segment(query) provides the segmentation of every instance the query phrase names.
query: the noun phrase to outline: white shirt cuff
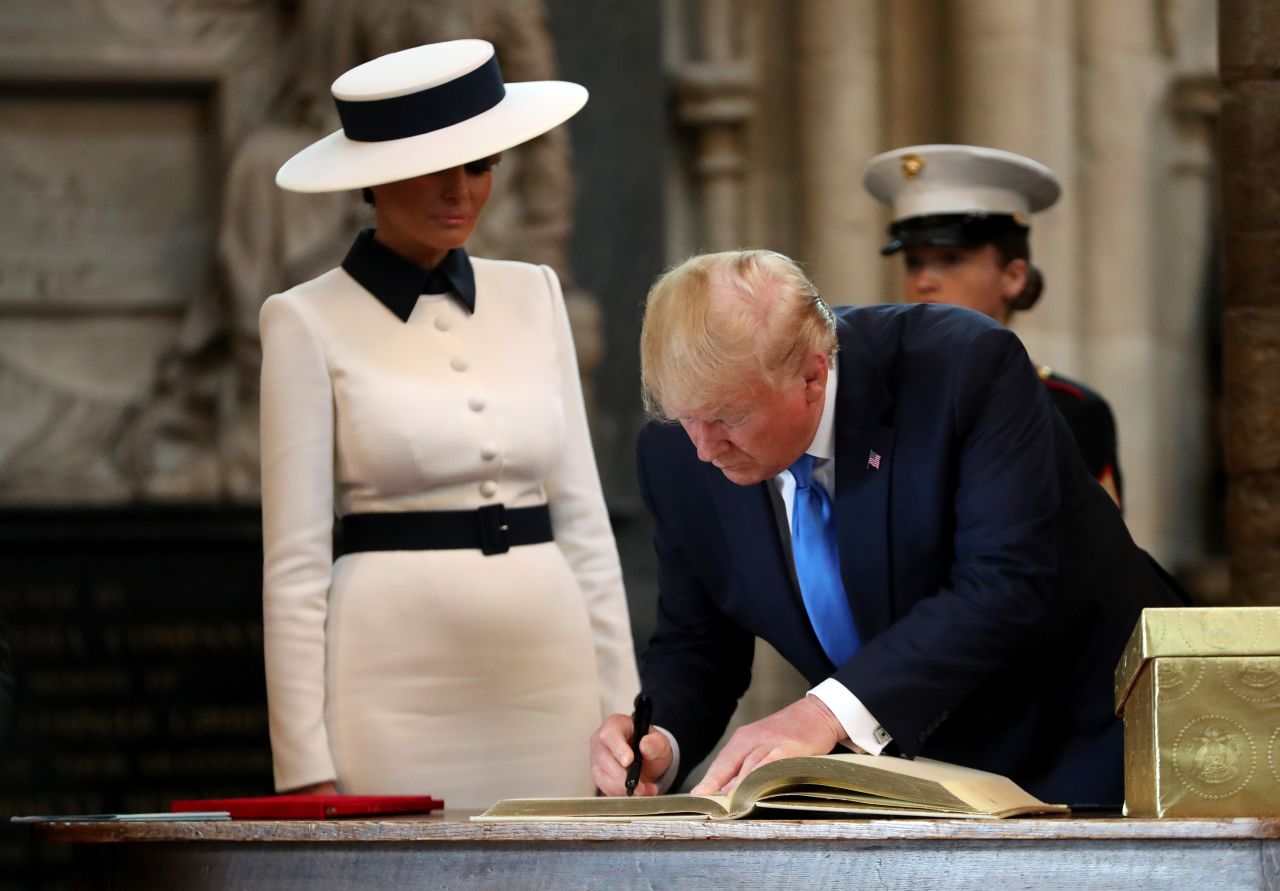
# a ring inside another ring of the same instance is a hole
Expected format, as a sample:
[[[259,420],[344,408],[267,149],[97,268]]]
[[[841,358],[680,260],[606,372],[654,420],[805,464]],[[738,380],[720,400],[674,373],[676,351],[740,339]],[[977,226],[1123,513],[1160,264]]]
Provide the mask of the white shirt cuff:
[[[655,725],[652,729],[662,733],[668,740],[672,750],[672,760],[670,766],[656,781],[658,794],[664,794],[669,791],[679,770],[680,758],[680,751],[678,743],[674,736],[664,728]]]
[[[834,678],[828,678],[807,692],[829,708],[846,732],[849,741],[858,749],[872,755],[879,755],[893,738],[850,690]]]

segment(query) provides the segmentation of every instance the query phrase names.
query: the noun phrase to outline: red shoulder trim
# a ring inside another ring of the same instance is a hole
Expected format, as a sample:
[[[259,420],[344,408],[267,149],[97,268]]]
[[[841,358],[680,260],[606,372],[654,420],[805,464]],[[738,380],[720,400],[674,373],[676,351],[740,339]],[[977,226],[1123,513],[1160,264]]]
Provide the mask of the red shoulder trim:
[[[1086,397],[1084,393],[1078,388],[1062,381],[1050,378],[1042,381],[1047,388],[1058,390],[1069,394],[1078,400],[1084,401]]]

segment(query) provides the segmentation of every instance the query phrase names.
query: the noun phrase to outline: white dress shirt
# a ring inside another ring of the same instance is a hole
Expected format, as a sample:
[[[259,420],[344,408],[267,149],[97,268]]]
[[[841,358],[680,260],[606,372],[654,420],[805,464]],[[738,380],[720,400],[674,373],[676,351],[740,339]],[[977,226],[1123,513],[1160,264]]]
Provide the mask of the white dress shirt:
[[[892,738],[855,695],[844,685],[833,678],[828,678],[809,691],[829,708],[843,727],[853,747],[870,754],[880,754]],[[838,382],[838,364],[834,360],[827,379],[822,416],[813,440],[805,452],[815,458],[813,482],[825,489],[834,504],[835,479],[835,401]],[[778,491],[786,508],[788,530],[790,529],[796,488],[795,481],[789,470],[785,470],[772,480]],[[846,593],[858,597],[856,591]]]

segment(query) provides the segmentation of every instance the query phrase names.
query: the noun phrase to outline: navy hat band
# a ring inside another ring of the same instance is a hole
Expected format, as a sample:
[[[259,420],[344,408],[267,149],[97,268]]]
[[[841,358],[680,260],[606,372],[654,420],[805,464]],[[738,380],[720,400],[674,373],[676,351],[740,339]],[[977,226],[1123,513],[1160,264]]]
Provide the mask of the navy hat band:
[[[487,62],[467,74],[436,86],[401,96],[371,101],[353,101],[334,98],[345,135],[352,140],[362,142],[382,142],[421,135],[455,125],[478,115],[496,106],[505,96],[505,87],[496,56],[491,56]]]
[[[1028,231],[1029,227],[1017,216],[1009,214],[970,213],[966,214],[937,214],[912,217],[893,222],[887,230],[891,241],[880,249],[883,255],[892,254],[907,247],[926,246],[977,246],[988,243],[1012,230]]]

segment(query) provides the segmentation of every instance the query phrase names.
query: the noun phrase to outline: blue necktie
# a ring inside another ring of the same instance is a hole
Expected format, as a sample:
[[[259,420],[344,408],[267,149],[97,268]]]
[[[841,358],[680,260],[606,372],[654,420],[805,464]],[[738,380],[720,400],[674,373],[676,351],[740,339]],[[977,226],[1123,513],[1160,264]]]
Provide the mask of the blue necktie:
[[[859,640],[841,580],[837,540],[831,500],[823,488],[813,483],[814,456],[805,454],[789,467],[796,484],[791,526],[794,560],[803,601],[814,629],[827,656],[838,667],[844,665],[858,650]]]

